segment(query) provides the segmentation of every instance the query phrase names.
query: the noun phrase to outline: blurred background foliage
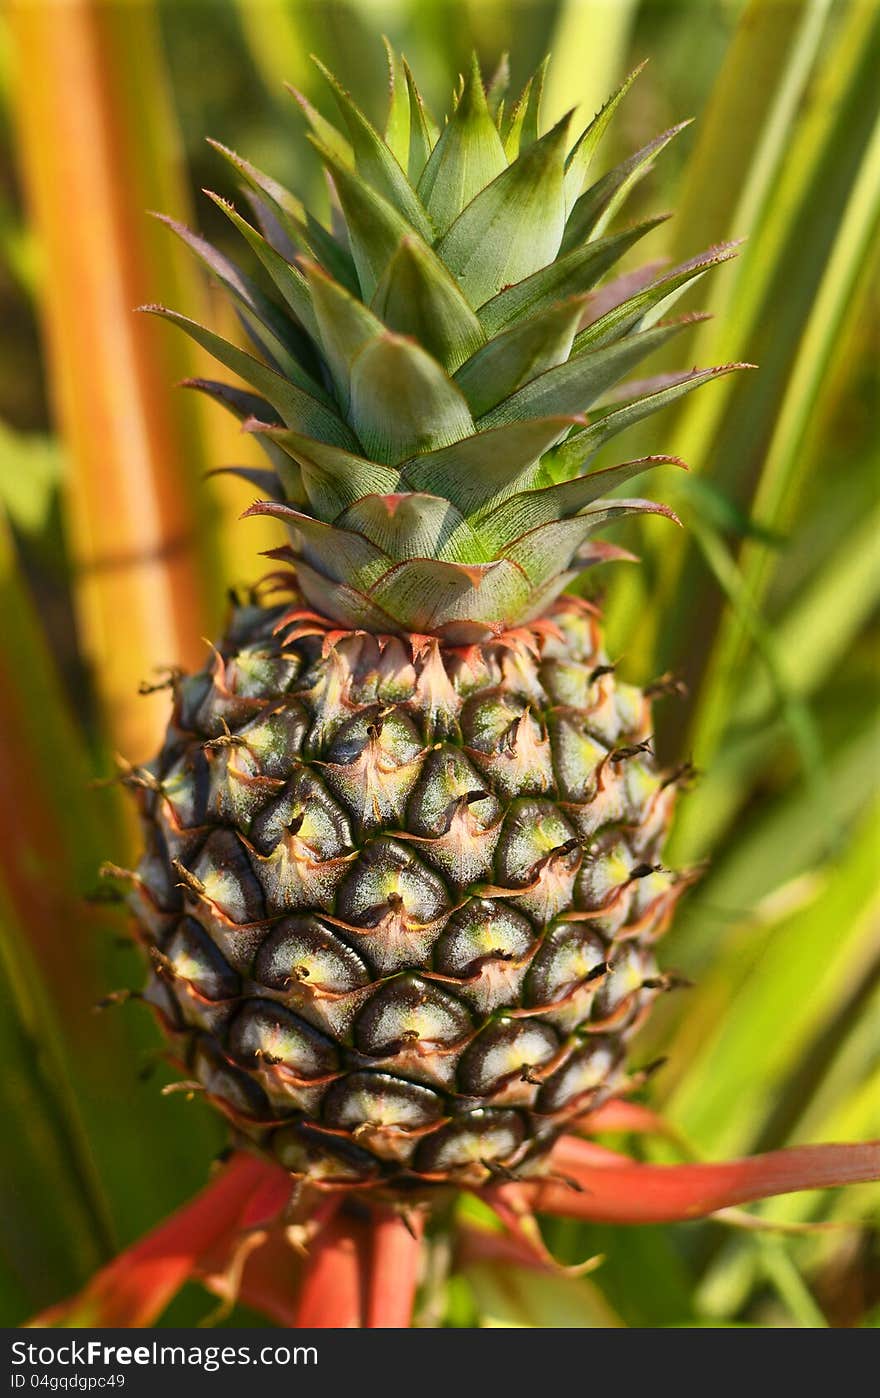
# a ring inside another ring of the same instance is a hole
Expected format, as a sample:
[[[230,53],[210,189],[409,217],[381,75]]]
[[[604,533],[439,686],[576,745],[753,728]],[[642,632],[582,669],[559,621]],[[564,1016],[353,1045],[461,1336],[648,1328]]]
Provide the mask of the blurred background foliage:
[[[106,857],[124,863],[134,837],[112,778],[115,752],[144,759],[165,721],[167,693],[138,696],[169,665],[196,663],[221,620],[226,588],[255,577],[272,532],[234,520],[249,496],[207,467],[248,460],[249,444],[172,383],[199,369],[199,354],[131,309],[156,299],[223,323],[230,312],[145,209],[161,207],[226,244],[231,230],[200,188],[237,195],[205,134],[242,151],[321,207],[325,192],[284,81],[324,104],[308,55],[317,52],[381,122],[387,90],[381,33],[405,51],[437,108],[474,46],[488,73],[508,49],[516,86],[551,48],[545,118],[576,104],[588,115],[640,59],[650,57],[602,151],[609,166],[685,115],[698,119],[633,195],[626,216],[673,207],[677,216],[653,233],[652,259],[679,258],[727,237],[747,238],[741,258],[700,285],[692,305],[715,313],[648,372],[748,358],[760,372],[726,378],[629,434],[628,456],[659,449],[685,455],[693,474],[663,488],[686,528],[651,519],[625,537],[644,562],[608,570],[601,583],[612,652],[629,678],[682,677],[688,693],[659,704],[657,742],[664,759],[700,769],[675,830],[670,860],[708,865],[667,940],[664,961],[696,984],[665,1001],[637,1047],[642,1063],[666,1057],[644,1094],[675,1126],[675,1140],[625,1145],[658,1159],[736,1154],[803,1141],[880,1137],[880,937],[878,933],[878,677],[875,621],[880,590],[877,384],[880,16],[868,0],[217,0],[10,1],[0,39],[0,920],[2,930],[0,1315],[13,1323],[80,1285],[96,1264],[199,1188],[223,1130],[205,1107],[159,1090],[168,1077],[148,1014],[136,1004],[95,1017],[93,1004],[141,977],[119,910],[106,902],[96,872]],[[561,1259],[607,1258],[587,1281],[474,1265],[431,1298],[430,1315],[449,1325],[880,1325],[878,1194],[867,1187],[777,1200],[754,1211],[774,1232],[715,1223],[612,1231],[557,1221],[547,1235]],[[167,1317],[183,1324],[206,1313],[206,1297],[192,1292]]]

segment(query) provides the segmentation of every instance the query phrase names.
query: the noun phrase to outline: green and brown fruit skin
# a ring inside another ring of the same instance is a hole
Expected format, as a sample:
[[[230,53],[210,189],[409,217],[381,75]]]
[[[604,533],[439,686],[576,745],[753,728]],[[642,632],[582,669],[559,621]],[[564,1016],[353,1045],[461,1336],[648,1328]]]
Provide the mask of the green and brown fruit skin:
[[[654,264],[602,279],[660,220],[609,232],[620,203],[678,127],[590,184],[593,154],[630,78],[578,135],[567,117],[540,135],[541,69],[518,102],[501,101],[504,73],[486,91],[476,61],[457,89],[444,126],[430,119],[409,72],[392,54],[391,112],[381,135],[327,73],[344,130],[300,100],[333,191],[333,220],[323,225],[273,179],[226,150],[255,221],[217,200],[254,255],[250,271],[178,224],[173,227],[230,294],[256,355],[177,314],[157,307],[237,377],[234,384],[200,380],[194,385],[234,413],[267,454],[268,468],[238,470],[264,497],[249,510],[277,518],[288,531],[274,587],[235,609],[229,631],[203,673],[177,682],[172,722],[159,759],[129,776],[140,800],[147,852],[134,877],[133,903],[153,970],[149,996],[171,1037],[175,1059],[233,1121],[235,1134],[300,1177],[385,1189],[482,1182],[540,1167],[559,1132],[627,1085],[628,1042],[663,984],[653,950],[687,881],[660,867],[676,785],[654,766],[649,696],[620,679],[604,653],[596,611],[564,594],[591,565],[629,556],[594,536],[620,517],[671,512],[650,500],[619,498],[618,487],[673,458],[657,455],[589,471],[590,462],[618,433],[733,366],[622,382],[693,318],[666,319],[678,295],[732,250],[718,247],[671,270]]]
[[[164,752],[141,776],[140,799],[148,851],[138,871],[135,904],[154,968],[148,995],[172,1038],[177,1059],[233,1121],[236,1133],[299,1176],[400,1186],[446,1182],[477,1186],[498,1172],[533,1170],[565,1126],[627,1086],[626,1046],[662,985],[653,951],[685,882],[657,865],[676,789],[657,772],[650,748],[650,701],[608,666],[595,613],[585,604],[562,598],[544,623],[489,644],[458,648],[336,631],[298,607],[247,605],[236,610],[227,637],[203,672],[180,682]]]

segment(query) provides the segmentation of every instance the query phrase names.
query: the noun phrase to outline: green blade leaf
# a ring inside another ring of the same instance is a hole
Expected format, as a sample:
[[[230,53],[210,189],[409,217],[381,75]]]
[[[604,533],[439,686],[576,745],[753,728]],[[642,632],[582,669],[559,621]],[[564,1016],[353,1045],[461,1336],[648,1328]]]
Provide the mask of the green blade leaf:
[[[518,322],[472,354],[455,375],[455,381],[464,393],[475,418],[483,415],[530,380],[567,359],[583,314],[585,296],[577,296],[558,303],[531,317]]]
[[[161,306],[143,306],[142,310],[159,316],[178,326],[224,365],[258,390],[276,410],[287,425],[305,433],[340,446],[351,447],[356,445],[352,434],[342,420],[328,407],[255,358],[206,328],[178,313]]]
[[[486,506],[512,490],[532,483],[539,471],[541,455],[570,428],[575,419],[565,417],[519,422],[467,437],[451,446],[417,456],[403,463],[402,472],[413,488],[446,496],[469,518],[474,518]]]
[[[376,191],[358,174],[345,168],[328,149],[313,140],[323,161],[330,169],[347,224],[361,295],[366,302],[371,299],[388,263],[403,239],[413,234],[413,226],[397,209]]]
[[[535,73],[529,88],[524,117],[520,132],[520,152],[540,139],[541,109],[550,59],[550,54],[545,55]]]
[[[616,520],[638,514],[662,514],[678,522],[674,514],[667,507],[651,501],[634,499],[601,502],[572,518],[548,522],[523,534],[512,543],[505,546],[504,555],[524,570],[533,588],[539,587],[552,577],[568,567],[582,545],[595,531]]]
[[[480,308],[477,314],[488,336],[493,336],[509,325],[568,296],[586,292],[640,239],[670,217],[664,214],[650,219],[623,231],[583,245],[562,256],[519,282],[504,289]]]
[[[410,99],[406,79],[394,50],[387,38],[383,37],[388,68],[388,86],[389,94],[384,136],[386,142],[402,169],[407,169],[410,143]],[[411,173],[409,182],[413,183]]]
[[[337,522],[339,527],[361,533],[396,561],[417,558],[436,558],[444,561],[471,564],[489,561],[490,556],[477,533],[448,500],[422,493],[402,494],[372,494],[354,502]]]
[[[368,343],[353,362],[351,378],[351,419],[366,451],[380,461],[395,464],[417,453],[448,445],[473,433],[474,425],[464,397],[444,373],[439,364],[418,345],[387,331]]]
[[[172,231],[199,259],[220,282],[242,310],[246,326],[258,349],[273,359],[288,378],[311,395],[329,403],[325,390],[301,364],[299,355],[308,354],[308,342],[274,302],[228,258],[205,240],[181,223],[162,214],[155,214],[156,218]]]
[[[383,331],[383,324],[360,300],[313,262],[304,260],[302,264],[317,326],[319,342],[332,376],[338,400],[344,413],[348,412],[350,405],[350,384],[352,363],[365,344]]]
[[[69,1072],[70,1046],[58,1041],[59,1009],[48,999],[31,956],[28,931],[18,925],[4,887],[0,886],[0,964],[3,980],[0,1042],[5,1060],[0,1097],[6,1127],[0,1152],[6,1189],[14,1192],[15,1207],[3,1221],[3,1257],[24,1282],[29,1307],[48,1303],[56,1286],[75,1287],[83,1284],[91,1270],[105,1263],[114,1246],[112,1232]],[[40,1276],[49,1267],[51,1281]]]
[[[408,175],[411,183],[417,185],[439,135],[438,127],[426,108],[408,64],[404,58],[403,65],[410,106],[410,126],[408,168]]]
[[[238,387],[219,382],[195,378],[184,380],[181,386],[199,391],[223,406],[241,422],[258,421],[263,425],[274,423],[278,416],[277,411],[265,400]],[[271,462],[286,501],[297,506],[305,505],[307,500],[299,468],[277,445],[264,435],[258,438],[259,444]],[[260,486],[263,492],[272,495],[276,495],[278,487],[274,490]]]
[[[714,267],[722,265],[737,255],[739,242],[731,242],[711,248],[668,272],[631,296],[620,302],[610,310],[585,327],[575,340],[575,353],[591,347],[599,347],[637,327],[644,328],[653,324],[669,310],[685,289]]]
[[[252,225],[239,215],[232,204],[209,190],[205,190],[206,194],[231,222],[248,243],[267,271],[292,312],[313,338],[317,338],[317,326],[306,282],[300,270],[287,261]]]
[[[523,151],[539,138],[540,112],[549,61],[549,54],[542,61],[539,67],[526,84],[519,98],[513,107],[509,122],[505,124],[504,138],[507,157],[512,161]]]
[[[804,1062],[811,1035],[821,1035],[835,1001],[842,997],[860,962],[863,966],[877,947],[871,924],[877,909],[876,850],[877,810],[869,808],[849,846],[818,877],[819,889],[803,906],[780,917],[757,920],[747,941],[741,934],[726,947],[704,990],[708,1004],[716,1004],[718,991],[724,986],[726,1014],[706,1027],[703,1050],[691,1062],[673,1096],[673,1116],[699,1144],[711,1141],[713,1150],[739,1153],[751,1150],[770,1103],[778,1099],[787,1074]],[[743,848],[722,879],[730,897],[734,869],[745,870]],[[791,837],[783,822],[779,834]],[[715,1083],[724,1084],[716,1099]]]
[[[372,125],[326,67],[315,57],[316,66],[331,88],[346,123],[354,152],[356,170],[363,180],[380,195],[426,240],[432,241],[433,231],[423,205],[392,152]],[[319,148],[331,149],[318,136]],[[334,151],[334,159],[339,163],[338,153]]]
[[[565,182],[566,206],[569,212],[582,192],[585,176],[596,150],[606,131],[619,105],[636,79],[646,66],[646,59],[630,73],[596,114],[577,140],[566,160]]]
[[[679,459],[671,456],[657,455],[627,462],[559,484],[515,495],[481,518],[480,528],[495,549],[503,548],[507,543],[539,525],[578,514],[588,506],[631,479],[664,464],[673,464],[687,469]]]
[[[519,155],[521,135],[533,79],[530,78],[519,97],[504,114],[501,125],[501,132],[506,156],[509,161],[515,161]]]
[[[340,529],[276,501],[257,501],[241,517],[266,516],[279,519],[287,525],[296,550],[316,569],[334,582],[351,584],[357,588],[366,588],[389,567],[389,559],[373,544],[361,535]]]
[[[623,430],[680,398],[703,384],[713,381],[733,371],[755,367],[747,364],[736,363],[691,371],[682,375],[672,384],[609,413],[556,448],[544,464],[554,481],[566,480],[579,473],[582,466],[591,459],[604,443]]]
[[[480,427],[484,429],[527,418],[557,415],[569,415],[584,412],[612,385],[625,375],[638,362],[687,326],[689,321],[660,325],[627,337],[605,347],[575,356],[541,374],[480,418]]]
[[[342,162],[349,166],[353,166],[355,162],[355,155],[351,144],[341,132],[317,110],[314,105],[294,86],[286,81],[285,86],[299,106],[311,129],[319,140],[335,153]]]
[[[495,71],[487,86],[486,95],[486,102],[493,119],[498,125],[498,118],[509,88],[510,78],[510,65],[508,53],[503,53],[499,60]]]
[[[418,185],[418,192],[438,236],[442,236],[472,199],[508,166],[503,145],[488,107],[477,59],[473,56],[461,99],[442,132],[425,167]]]
[[[290,457],[300,467],[308,499],[318,518],[331,523],[345,510],[362,496],[391,493],[400,488],[400,473],[396,470],[285,428],[274,427],[252,418],[245,422],[244,429],[257,435],[261,442],[268,441]]]
[[[457,624],[465,626],[465,635],[473,635],[474,625],[490,626],[494,631],[521,612],[530,594],[528,581],[519,566],[505,559],[478,565],[467,566],[429,559],[413,559],[399,564],[387,572],[370,591],[370,600],[393,615],[404,618],[409,629],[428,633]]]
[[[570,117],[565,117],[552,131],[535,143],[470,202],[439,243],[437,252],[457,279],[471,306],[479,307],[500,291],[504,285],[521,280],[552,261],[559,250],[565,220],[563,180],[565,143]]]
[[[354,292],[358,289],[357,275],[350,255],[314,217],[304,209],[300,201],[274,179],[217,141],[209,140],[209,144],[229,163],[266,205],[294,246],[303,248],[324,266],[339,281]]]
[[[371,307],[389,329],[413,337],[452,373],[485,342],[485,335],[479,321],[444,266],[427,245],[413,235],[404,238],[388,264],[372,299]]]
[[[585,240],[600,236],[604,231],[633,188],[652,168],[654,158],[683,130],[690,125],[691,121],[685,121],[662,133],[633,155],[610,171],[581,195],[574,204],[568,217],[562,244],[563,252]]]

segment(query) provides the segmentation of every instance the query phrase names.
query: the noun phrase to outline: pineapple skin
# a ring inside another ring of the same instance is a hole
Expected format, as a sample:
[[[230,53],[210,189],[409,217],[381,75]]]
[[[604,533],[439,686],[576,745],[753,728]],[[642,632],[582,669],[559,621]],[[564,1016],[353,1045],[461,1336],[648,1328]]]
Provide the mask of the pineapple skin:
[[[266,606],[255,598],[235,608],[227,635],[202,672],[176,682],[174,711],[161,754],[135,779],[147,850],[133,878],[131,902],[152,967],[147,996],[171,1039],[173,1056],[232,1122],[234,1137],[286,1167],[293,1177],[395,1189],[448,1183],[476,1187],[497,1175],[531,1173],[567,1125],[627,1088],[626,1047],[664,983],[653,950],[687,881],[657,865],[677,786],[658,771],[650,746],[652,702],[646,693],[618,679],[604,652],[598,616],[589,604],[564,596],[540,622],[486,644],[450,647],[431,637],[385,637],[341,630],[298,604]]]

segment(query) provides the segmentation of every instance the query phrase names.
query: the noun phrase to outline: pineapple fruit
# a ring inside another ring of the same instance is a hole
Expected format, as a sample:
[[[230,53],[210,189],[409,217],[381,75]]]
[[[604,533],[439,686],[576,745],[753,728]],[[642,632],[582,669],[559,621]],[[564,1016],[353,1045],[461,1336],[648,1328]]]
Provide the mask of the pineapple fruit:
[[[617,518],[665,507],[609,493],[669,457],[650,457],[587,474],[588,462],[617,432],[724,370],[695,371],[614,389],[641,360],[689,324],[665,316],[678,293],[731,250],[719,247],[678,268],[606,274],[659,219],[608,231],[628,191],[676,131],[668,132],[592,184],[586,176],[597,145],[631,78],[574,139],[571,115],[540,135],[540,74],[510,103],[500,75],[486,90],[475,60],[438,129],[405,66],[392,56],[390,117],[383,137],[325,71],[341,113],[340,129],[298,98],[330,180],[333,222],[326,227],[272,178],[220,147],[242,181],[252,220],[217,200],[250,247],[259,282],[186,228],[173,226],[231,294],[256,353],[248,353],[178,314],[151,307],[183,328],[250,388],[203,380],[194,384],[236,414],[265,450],[269,468],[242,472],[265,497],[250,510],[276,517],[288,530],[273,573],[235,605],[227,633],[200,674],[175,680],[173,714],[160,756],[130,776],[142,814],[146,853],[132,877],[131,903],[153,968],[147,995],[171,1040],[174,1058],[230,1119],[235,1136],[302,1178],[389,1189],[481,1182],[536,1170],[564,1127],[627,1087],[627,1045],[665,982],[654,949],[688,880],[659,862],[678,781],[658,770],[651,748],[651,696],[620,678],[605,651],[596,607],[564,591],[591,565],[623,555],[594,535]]]

